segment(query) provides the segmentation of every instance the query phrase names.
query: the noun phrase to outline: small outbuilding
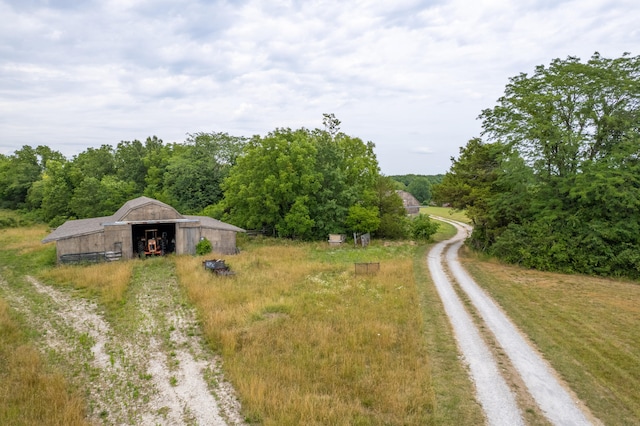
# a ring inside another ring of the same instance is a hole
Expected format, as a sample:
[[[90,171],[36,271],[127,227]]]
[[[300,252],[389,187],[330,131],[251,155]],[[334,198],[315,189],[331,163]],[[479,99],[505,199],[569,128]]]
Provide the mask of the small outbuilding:
[[[62,263],[70,261],[103,259],[110,260],[122,258],[129,259],[145,254],[159,255],[172,253],[179,254],[195,254],[196,246],[201,239],[205,238],[210,241],[215,252],[234,255],[237,251],[236,244],[236,233],[246,231],[235,226],[209,217],[182,215],[172,207],[157,200],[146,197],[140,197],[129,201],[111,216],[67,221],[42,240],[43,243],[56,242],[58,263]]]

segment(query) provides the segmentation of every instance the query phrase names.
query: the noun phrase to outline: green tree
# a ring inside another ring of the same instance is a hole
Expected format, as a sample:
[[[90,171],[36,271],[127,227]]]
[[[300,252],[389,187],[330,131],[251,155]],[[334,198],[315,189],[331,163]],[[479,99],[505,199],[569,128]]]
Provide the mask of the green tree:
[[[185,145],[178,153],[174,153],[167,166],[163,185],[165,194],[182,210],[188,212],[197,212],[208,206],[216,203],[221,200],[223,193],[221,187],[222,182],[229,172],[246,143],[245,138],[231,136],[226,133],[198,133],[189,135]]]
[[[398,239],[402,239],[408,237],[409,227],[409,223],[401,197],[395,191],[395,185],[393,179],[386,176],[379,176],[375,186],[375,199],[374,203],[380,212],[380,225],[376,231],[376,235],[383,238]]]
[[[521,74],[511,79],[496,107],[484,110],[481,115],[484,134],[490,139],[515,147],[542,178],[570,176],[579,172],[581,164],[587,160],[596,160],[607,156],[617,144],[621,142],[629,132],[637,132],[637,124],[640,119],[640,56],[632,57],[627,54],[618,59],[605,59],[597,53],[585,64],[575,57],[553,60],[549,67],[537,66],[533,75]]]
[[[42,177],[42,185],[41,192],[42,196],[41,207],[42,216],[45,221],[51,222],[56,219],[55,223],[58,224],[65,219],[71,217],[72,215],[69,205],[72,195],[73,188],[70,181],[69,172],[69,163],[65,161],[48,160],[46,170]]]
[[[482,112],[483,133],[492,143],[473,140],[463,149],[440,185],[434,188],[434,197],[457,208],[466,208],[474,223],[471,245],[509,261],[533,268],[610,275],[640,276],[640,253],[638,202],[640,195],[638,177],[638,149],[640,138],[640,58],[627,55],[617,59],[607,59],[595,54],[586,64],[574,57],[553,60],[549,67],[538,66],[532,76],[522,74],[511,79],[497,106]]]
[[[164,194],[164,176],[170,161],[175,146],[165,145],[163,141],[155,136],[146,138],[145,145],[145,153],[142,160],[146,171],[144,195],[162,201],[169,201]]]
[[[115,165],[115,153],[113,147],[109,145],[103,145],[99,148],[88,148],[84,151],[76,156],[71,160],[71,164],[69,172],[69,177],[74,188],[79,186],[84,179],[91,177],[100,180],[107,175],[114,175],[116,170]]]
[[[308,239],[323,239],[332,233],[346,232],[349,208],[355,205],[377,206],[375,187],[379,174],[379,167],[373,150],[374,145],[339,132],[339,121],[332,115],[325,115],[325,130],[289,129],[278,129],[263,138],[256,136],[247,145],[223,185],[225,198],[223,202],[205,210],[209,213],[249,229],[264,229],[274,235]]]
[[[224,201],[230,220],[242,227],[250,229],[263,229],[274,235],[285,237],[300,236],[299,231],[305,231],[309,223],[306,212],[310,201],[308,196],[317,192],[320,187],[320,177],[314,169],[314,161],[317,151],[315,145],[311,142],[308,130],[277,129],[263,138],[258,136],[251,139],[223,184],[225,197]]]
[[[428,204],[431,199],[431,184],[429,180],[426,176],[419,176],[414,179],[411,182],[407,187],[407,192],[411,193],[416,199],[424,205]]]
[[[147,151],[145,145],[137,139],[133,141],[121,141],[117,146],[114,159],[117,178],[121,181],[128,182],[132,182],[135,186],[136,195],[141,195],[146,187],[147,168],[144,161]]]
[[[376,231],[380,226],[380,216],[378,208],[374,206],[365,207],[361,205],[354,205],[349,208],[349,212],[346,221],[346,227],[353,232],[362,233],[368,233]]]
[[[372,143],[364,143],[361,139],[348,136],[340,132],[334,126],[333,133],[316,129],[309,134],[316,147],[315,168],[321,180],[321,186],[313,196],[310,205],[310,213],[315,222],[313,233],[315,238],[325,238],[328,234],[345,232],[345,222],[350,206],[373,199],[373,190],[379,171],[377,160],[374,152]]]
[[[29,146],[24,146],[19,150],[15,151],[13,155],[0,158],[0,208],[16,209],[24,206],[28,192],[33,183],[41,179],[42,166],[39,160],[37,150]]]

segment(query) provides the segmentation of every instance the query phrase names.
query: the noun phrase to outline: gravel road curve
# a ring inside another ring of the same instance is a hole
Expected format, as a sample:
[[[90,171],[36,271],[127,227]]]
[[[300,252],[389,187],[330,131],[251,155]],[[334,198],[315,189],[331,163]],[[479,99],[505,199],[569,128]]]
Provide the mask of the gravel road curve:
[[[443,252],[448,245],[466,238],[466,232],[459,230],[458,234],[452,239],[438,243],[430,251],[428,255],[428,265],[432,278],[453,328],[458,345],[468,366],[471,377],[476,387],[477,397],[486,415],[488,424],[498,426],[508,426],[525,425],[514,396],[500,372],[495,359],[474,324],[470,315],[465,309],[443,267]]]
[[[458,231],[457,235],[453,238],[440,244],[432,249],[429,259],[431,269],[432,257],[438,257],[433,260],[433,267],[439,269],[438,274],[444,275],[442,268],[442,253],[445,246],[449,246],[446,252],[446,265],[451,274],[460,287],[466,294],[486,325],[491,331],[522,379],[531,395],[534,399],[549,422],[555,425],[568,425],[575,426],[592,424],[579,406],[579,402],[560,384],[554,371],[527,342],[508,318],[496,304],[475,282],[466,272],[459,263],[457,253],[467,235],[472,228],[468,225],[458,222],[440,218],[435,218],[449,223],[456,227]],[[487,412],[491,424],[514,424],[512,423],[494,423]],[[440,251],[434,252],[437,247],[441,246]],[[461,344],[461,348],[467,357]]]

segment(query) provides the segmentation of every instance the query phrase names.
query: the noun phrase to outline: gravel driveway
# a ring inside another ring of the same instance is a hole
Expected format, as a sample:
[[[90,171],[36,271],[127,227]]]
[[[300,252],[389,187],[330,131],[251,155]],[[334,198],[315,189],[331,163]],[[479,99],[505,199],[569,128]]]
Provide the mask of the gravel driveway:
[[[73,295],[73,291],[48,285],[30,276],[25,277],[27,285],[20,287],[9,286],[0,276],[0,288],[11,305],[23,314],[34,330],[39,330],[42,338],[37,341],[43,352],[50,355],[66,371],[87,401],[89,420],[95,424],[114,425],[203,425],[220,426],[244,424],[235,392],[224,378],[217,357],[207,350],[202,340],[195,312],[182,297],[178,283],[169,264],[165,262],[140,269],[142,275],[129,288],[131,317],[136,319],[133,323],[114,326],[115,318],[106,318],[95,303]]]
[[[584,406],[557,380],[557,375],[553,370],[530,345],[496,304],[473,280],[465,271],[457,260],[458,251],[471,229],[468,225],[447,219],[435,217],[433,218],[452,224],[458,231],[456,236],[433,247],[428,256],[428,262],[432,277],[453,327],[459,347],[467,363],[477,391],[477,396],[491,425],[508,425],[525,424],[513,396],[500,372],[495,360],[468,313],[454,290],[453,281],[465,292],[486,326],[493,334],[547,420],[554,425],[568,425],[575,426],[593,424],[578,406]],[[450,274],[446,275],[444,263]]]

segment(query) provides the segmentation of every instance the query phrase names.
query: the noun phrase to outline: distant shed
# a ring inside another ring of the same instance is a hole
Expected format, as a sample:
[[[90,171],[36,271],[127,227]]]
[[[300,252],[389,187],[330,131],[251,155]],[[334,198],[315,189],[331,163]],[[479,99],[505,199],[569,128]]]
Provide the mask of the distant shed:
[[[107,258],[116,254],[118,258],[130,259],[138,255],[140,243],[145,237],[145,233],[150,230],[155,230],[170,242],[167,246],[167,253],[184,254],[195,254],[196,245],[202,238],[206,238],[212,243],[213,251],[225,254],[236,254],[236,234],[245,230],[209,217],[182,215],[169,205],[147,197],[140,197],[127,202],[112,216],[67,221],[42,240],[43,243],[56,242],[58,262],[71,256],[87,254],[104,254]]]
[[[401,198],[406,211],[410,215],[415,215],[419,214],[420,210],[420,202],[410,193],[406,191],[400,190],[395,191]]]

